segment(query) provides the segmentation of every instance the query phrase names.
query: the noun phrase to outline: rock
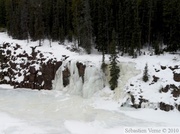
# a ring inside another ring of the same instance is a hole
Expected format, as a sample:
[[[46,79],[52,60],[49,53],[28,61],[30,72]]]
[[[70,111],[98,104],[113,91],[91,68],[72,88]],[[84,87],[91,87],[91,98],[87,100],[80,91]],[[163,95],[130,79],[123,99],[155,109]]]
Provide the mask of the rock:
[[[62,64],[62,61],[56,61],[54,65],[54,75],[58,69]]]
[[[161,69],[164,70],[166,69],[166,66],[161,66]]]
[[[179,82],[180,82],[180,74],[178,73],[174,73],[174,78],[173,76],[174,81]]]
[[[68,84],[69,86],[69,80],[70,72],[68,68],[66,68],[63,72],[63,85],[65,88]]]
[[[134,86],[134,84],[130,84],[130,86]]]
[[[84,75],[86,66],[81,63],[77,62],[76,65],[78,69],[79,76],[82,77],[83,83],[84,81]]]
[[[160,70],[156,69],[155,70],[156,72],[160,72]]]
[[[36,74],[30,74],[29,77],[29,82],[32,83],[30,82],[34,83],[35,82]]]
[[[140,104],[136,104],[135,102],[135,98],[134,95],[131,94],[130,96],[131,96],[132,107],[137,108],[135,109],[140,108],[141,108]]]
[[[31,74],[36,74],[37,72],[34,66],[30,66],[29,71]]]
[[[159,77],[156,77],[154,74],[153,77],[153,83],[157,82],[159,79]]]
[[[28,54],[26,53],[22,53],[24,54],[19,54],[16,56],[21,58],[24,57],[28,57]]]
[[[36,81],[35,79],[36,83],[39,83],[37,84],[42,86],[43,80],[44,82],[43,75],[40,75],[36,76]]]
[[[11,55],[11,51],[9,50],[7,50],[6,53],[7,55]]]
[[[173,72],[174,70],[179,68],[177,64],[176,66],[172,67],[170,65],[169,70],[170,68]]]
[[[17,64],[11,61],[9,63],[12,69],[16,69]]]
[[[175,90],[175,89],[172,91],[173,97],[177,97],[176,98],[180,96],[180,89]]]
[[[165,102],[160,102],[159,105],[160,109],[165,111],[169,111],[174,109],[175,108],[171,105],[163,103]]]
[[[167,93],[169,91],[170,87],[170,85],[166,85],[166,87],[161,89],[162,92]]]
[[[179,88],[173,84],[171,84],[170,87],[172,90],[171,95],[172,93],[173,97],[177,97],[176,98],[180,96],[180,86]]]
[[[1,80],[0,83],[5,84],[9,83],[16,88],[17,87],[21,88],[42,89],[52,89],[52,80],[54,79],[57,69],[62,65],[62,61],[58,61],[54,58],[47,60],[44,56],[40,51],[36,51],[36,47],[31,47],[33,52],[29,55],[25,50],[23,53],[17,53],[18,55],[16,56],[12,55],[19,51],[19,49],[22,49],[20,45],[16,44],[15,46],[8,43],[4,43],[0,49],[1,53],[0,60],[2,64],[1,65],[1,69],[5,69],[8,71],[1,72],[0,75]],[[22,82],[17,82],[17,78],[14,76],[24,76],[24,78]],[[40,67],[37,71],[34,65],[35,64],[36,64]],[[10,78],[10,81],[8,82],[3,78],[5,77]],[[37,57],[37,55],[39,52],[41,56]],[[17,60],[21,62],[16,62]]]
[[[45,80],[44,82],[43,89],[51,90],[52,88],[52,81],[48,80]]]
[[[180,111],[180,105],[177,106],[178,111]]]

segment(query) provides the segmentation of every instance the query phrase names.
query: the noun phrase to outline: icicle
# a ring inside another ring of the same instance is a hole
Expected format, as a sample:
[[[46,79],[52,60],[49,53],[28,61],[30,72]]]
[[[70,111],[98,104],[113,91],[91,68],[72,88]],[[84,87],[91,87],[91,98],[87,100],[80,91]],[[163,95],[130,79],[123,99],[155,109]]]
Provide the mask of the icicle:
[[[93,66],[89,66],[87,67],[86,67],[84,80],[83,91],[83,96],[84,98],[88,98],[92,96],[93,94],[99,90],[103,89],[103,82],[102,71],[99,69]]]
[[[63,74],[62,74],[64,67],[62,64],[56,72],[55,77],[55,78],[52,83],[54,84],[52,86],[54,90],[63,90],[64,86],[63,88]]]
[[[71,72],[70,81],[70,85],[67,87],[69,88],[68,91],[69,93],[78,95],[82,95],[82,84],[83,86],[82,78],[79,77],[78,69],[76,65],[76,61],[72,61],[70,64],[70,74]]]

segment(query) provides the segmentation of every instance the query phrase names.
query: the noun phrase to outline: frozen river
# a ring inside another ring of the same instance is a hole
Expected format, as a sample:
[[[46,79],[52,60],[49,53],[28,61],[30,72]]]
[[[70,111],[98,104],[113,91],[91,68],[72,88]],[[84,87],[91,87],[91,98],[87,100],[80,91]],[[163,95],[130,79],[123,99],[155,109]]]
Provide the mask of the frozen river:
[[[138,111],[134,109],[119,108],[115,101],[108,100],[102,100],[96,96],[89,99],[85,99],[79,96],[68,95],[63,93],[59,91],[41,91],[22,89],[8,89],[0,88],[0,134],[59,134],[119,134],[123,132],[124,127],[133,127],[131,126],[147,127],[151,126],[152,127],[173,125],[177,126],[179,122],[166,122],[166,120],[161,119],[165,117],[167,114],[163,112],[164,116],[161,114],[162,117],[160,119],[154,121],[145,117],[151,115],[153,120],[153,116],[157,116],[162,112],[154,112],[150,115],[151,112],[144,112],[144,116],[141,111]],[[175,112],[169,114],[173,118],[180,117],[179,113]],[[111,105],[110,109],[105,107]],[[139,116],[140,113],[142,116]]]

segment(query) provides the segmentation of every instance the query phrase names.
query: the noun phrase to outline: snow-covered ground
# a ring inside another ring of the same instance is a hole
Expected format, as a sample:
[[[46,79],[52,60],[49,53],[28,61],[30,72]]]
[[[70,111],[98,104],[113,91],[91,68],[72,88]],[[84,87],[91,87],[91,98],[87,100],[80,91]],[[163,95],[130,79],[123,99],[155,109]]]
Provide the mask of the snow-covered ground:
[[[14,89],[6,85],[0,85],[0,134],[58,134],[118,134],[123,133],[125,127],[180,127],[180,113],[176,110],[168,112],[148,108],[136,109],[125,107],[121,107],[121,104],[128,99],[128,97],[125,92],[127,90],[138,96],[142,95],[152,103],[157,103],[164,100],[168,104],[174,103],[170,93],[166,94],[160,94],[159,89],[163,86],[165,86],[170,83],[179,86],[178,82],[173,81],[173,74],[168,67],[171,66],[180,65],[179,55],[173,55],[165,53],[164,55],[156,56],[150,56],[146,50],[146,55],[142,55],[135,59],[127,56],[123,57],[119,57],[121,72],[119,82],[119,86],[116,90],[115,93],[111,91],[108,86],[108,77],[105,83],[106,87],[98,91],[97,89],[90,93],[90,98],[87,90],[83,90],[87,97],[85,98],[80,95],[71,95],[70,88],[63,90],[41,91],[25,89]],[[84,76],[87,77],[87,83],[93,84],[93,80],[88,78],[100,69],[102,55],[95,51],[90,55],[86,55],[81,48],[79,53],[69,51],[67,48],[71,48],[72,43],[67,42],[63,45],[59,45],[58,42],[52,42],[50,47],[49,41],[45,40],[42,47],[37,47],[37,50],[40,50],[49,59],[52,55],[48,54],[51,53],[59,60],[63,60],[63,55],[69,56],[68,60],[81,62],[90,66],[96,67],[91,74],[91,70]],[[30,46],[38,46],[38,42],[30,42],[11,39],[5,33],[0,33],[0,45],[4,42],[20,44],[22,48],[22,51],[26,50],[26,52],[30,54],[32,50]],[[150,79],[146,84],[142,80],[143,71],[146,63],[148,64]],[[161,79],[156,84],[151,84],[153,74]],[[163,70],[159,68],[166,65],[167,69]],[[107,63],[110,57],[106,54],[106,61]],[[74,85],[69,86],[72,88],[77,82],[74,80]],[[56,87],[58,90],[57,84],[59,80],[56,80]],[[85,89],[90,89],[86,84]],[[176,103],[180,102],[179,98]],[[158,72],[155,70],[161,70]],[[135,86],[130,86],[131,84]],[[143,92],[139,91],[143,90]]]

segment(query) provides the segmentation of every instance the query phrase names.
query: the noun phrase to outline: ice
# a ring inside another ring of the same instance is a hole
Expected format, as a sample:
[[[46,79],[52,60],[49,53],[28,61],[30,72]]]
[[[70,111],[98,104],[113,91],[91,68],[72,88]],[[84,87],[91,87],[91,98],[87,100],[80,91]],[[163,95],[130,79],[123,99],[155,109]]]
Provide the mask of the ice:
[[[121,104],[123,102],[123,98],[126,97],[126,93],[125,95],[124,90],[128,80],[133,77],[138,76],[136,75],[140,74],[141,71],[136,69],[135,66],[137,64],[130,62],[121,62],[120,65],[120,76],[118,80],[118,85],[119,85],[115,91],[115,98],[117,101],[118,99]]]
[[[88,98],[92,96],[93,96],[94,93],[102,89],[103,89],[104,82],[103,79],[103,72],[99,69],[95,67],[91,66],[87,66],[85,72],[85,78],[84,76],[85,82],[83,86],[83,97]]]
[[[180,122],[175,119],[180,118],[179,113],[173,112],[166,113],[164,112],[144,109],[140,110],[120,108],[118,103],[114,101],[107,95],[103,97],[98,95],[103,94],[103,92],[112,94],[107,89],[100,91],[94,96],[88,99],[85,99],[80,96],[71,95],[65,94],[60,91],[43,91],[23,89],[7,89],[0,88],[0,133],[11,134],[21,134],[25,133],[30,134],[49,134],[53,133],[68,134],[81,134],[86,131],[87,134],[97,134],[101,133],[106,134],[114,134],[118,133],[122,131],[124,127],[129,127],[136,126],[145,127],[152,126],[150,127],[161,126],[178,126]],[[163,120],[168,117],[169,119]],[[170,119],[170,122],[167,120]]]
[[[104,82],[103,79],[103,74],[101,69],[88,63],[88,62],[83,64],[87,65],[86,66],[84,77],[84,81],[83,82],[83,78],[79,76],[78,67],[77,69],[76,63],[79,61],[73,60],[72,60],[68,62],[64,62],[62,66],[57,70],[56,74],[55,79],[53,82],[53,88],[54,90],[58,90],[65,91],[71,94],[83,96],[84,98],[88,98],[90,97],[96,92],[102,89],[103,89]],[[66,87],[63,86],[63,82],[62,73],[64,69],[64,68],[68,68],[70,72],[70,76],[69,78],[70,82],[68,86]]]

